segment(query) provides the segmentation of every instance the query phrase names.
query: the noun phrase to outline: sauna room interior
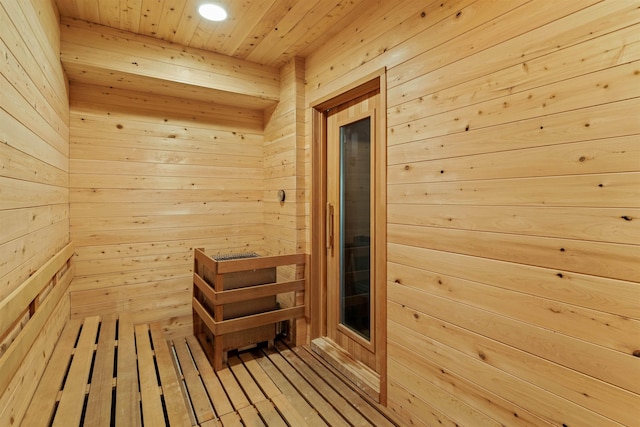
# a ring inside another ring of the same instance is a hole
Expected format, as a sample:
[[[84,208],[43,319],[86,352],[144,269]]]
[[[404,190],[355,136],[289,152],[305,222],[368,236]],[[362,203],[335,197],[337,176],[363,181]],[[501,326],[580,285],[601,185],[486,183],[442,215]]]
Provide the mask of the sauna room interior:
[[[306,426],[640,426],[640,2],[631,0],[214,0],[227,16],[214,22],[199,15],[201,0],[0,0],[0,426]]]

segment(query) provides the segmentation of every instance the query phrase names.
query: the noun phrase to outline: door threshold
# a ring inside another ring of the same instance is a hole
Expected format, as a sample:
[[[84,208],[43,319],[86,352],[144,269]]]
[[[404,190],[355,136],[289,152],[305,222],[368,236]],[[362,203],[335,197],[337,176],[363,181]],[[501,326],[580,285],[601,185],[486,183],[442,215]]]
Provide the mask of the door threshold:
[[[377,402],[380,402],[380,375],[363,363],[355,359],[330,339],[326,337],[320,337],[311,341],[311,349],[330,365],[351,381],[354,385],[368,396]]]

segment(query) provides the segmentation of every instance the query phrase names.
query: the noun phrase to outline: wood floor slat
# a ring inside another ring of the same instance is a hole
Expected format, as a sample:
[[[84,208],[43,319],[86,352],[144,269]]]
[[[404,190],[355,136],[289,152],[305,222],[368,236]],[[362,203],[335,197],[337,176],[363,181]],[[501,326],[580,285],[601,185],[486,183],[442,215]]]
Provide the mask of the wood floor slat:
[[[185,342],[173,343],[176,351],[182,372],[184,376],[189,396],[198,421],[200,423],[213,419],[215,415],[212,408],[206,391],[194,364],[188,347]]]
[[[274,405],[283,416],[290,426],[298,426],[303,427],[315,425],[326,425],[318,416],[318,420],[316,423],[316,417],[312,418],[313,423],[308,423],[309,416],[305,417],[297,411],[290,400],[284,395],[282,394],[271,398]]]
[[[262,391],[250,374],[238,356],[229,357],[228,363],[237,381],[238,381],[249,400],[253,404],[265,400],[266,398]]]
[[[244,425],[244,426],[259,427],[265,427],[265,424],[258,413],[257,409],[253,406],[249,406],[239,410],[238,412]]]
[[[144,425],[155,426],[160,426],[165,425],[164,414],[162,407],[161,394],[157,379],[154,358],[148,332],[148,325],[144,324],[135,326],[136,347],[138,356],[138,363],[140,390],[142,405],[142,414]]]
[[[282,417],[278,412],[271,401],[265,400],[255,404],[255,407],[264,421],[267,426],[272,427],[287,427],[287,424]]]
[[[230,413],[225,415],[220,418],[220,421],[223,427],[244,427],[244,426],[238,413],[236,412],[232,412]]]
[[[90,387],[85,419],[85,424],[90,426],[101,427],[109,427],[111,422],[112,395],[113,387],[113,371],[115,354],[116,334],[116,327],[117,317],[113,315],[103,317],[99,333],[99,337],[94,366]]]
[[[141,427],[141,417],[139,404],[138,385],[138,373],[136,356],[135,337],[134,327],[131,319],[128,314],[122,314],[119,319],[118,328],[118,346],[116,392],[116,425]]]
[[[180,389],[182,395],[187,407],[189,417],[192,425],[197,426],[198,424],[191,400],[189,398],[187,388],[177,356],[175,350],[174,341],[168,341],[174,365],[176,371],[176,375],[179,381]],[[183,338],[181,341],[184,342]]]
[[[349,423],[338,413],[334,407],[330,404],[307,382],[305,378],[298,373],[286,360],[279,352],[270,352],[269,357],[278,368],[287,378],[291,382],[295,388],[319,414],[325,421],[328,425],[335,426],[349,426]]]
[[[296,412],[304,420],[305,424],[314,427],[318,427],[327,426],[327,424],[286,378],[284,374],[278,370],[269,357],[261,357],[257,359],[259,364],[283,393],[283,394],[272,398],[272,400],[281,413],[289,418],[289,417],[296,418]],[[287,403],[282,400],[283,396]]]
[[[342,396],[337,392],[304,362],[298,355],[282,345],[277,347],[279,352],[291,365],[321,396],[333,406],[338,413],[347,420],[349,424],[360,426],[371,425],[371,423],[365,418]]]
[[[265,395],[269,398],[282,394],[280,390],[259,365],[250,352],[242,352],[239,356],[243,363]]]
[[[229,368],[225,368],[217,372],[218,377],[231,401],[236,411],[250,405],[250,403],[240,385],[236,380]]]
[[[312,352],[309,347],[297,347],[292,350],[312,369],[327,382],[342,396],[348,401],[375,426],[384,427],[391,427],[395,425],[378,410],[373,407],[364,397],[348,385],[326,365],[321,362]]]
[[[219,417],[228,413],[233,412],[233,407],[223,387],[211,366],[205,354],[197,340],[193,335],[186,339],[197,367],[213,404],[216,412]]]
[[[230,354],[224,369],[214,372],[197,339],[192,336],[167,340],[160,324],[133,325],[130,317],[122,314],[118,320],[115,316],[97,317],[69,321],[62,333],[22,424],[27,427],[57,425],[76,427],[80,425],[103,426],[231,427],[235,426],[282,427],[364,425],[393,426],[376,405],[364,399],[333,369],[322,361],[306,347],[291,348],[279,342],[272,349],[260,349]]]
[[[155,352],[156,360],[161,381],[165,404],[170,425],[188,427],[192,425],[189,415],[189,410],[185,402],[177,374],[169,348],[168,344],[164,337],[164,332],[158,323],[150,325],[150,330]]]
[[[76,404],[79,402],[84,402],[87,386],[94,353],[96,339],[99,326],[100,318],[97,316],[85,319],[81,333],[74,354],[57,412],[53,425],[55,427],[59,426],[64,427],[71,425],[78,425],[81,421],[83,405]]]

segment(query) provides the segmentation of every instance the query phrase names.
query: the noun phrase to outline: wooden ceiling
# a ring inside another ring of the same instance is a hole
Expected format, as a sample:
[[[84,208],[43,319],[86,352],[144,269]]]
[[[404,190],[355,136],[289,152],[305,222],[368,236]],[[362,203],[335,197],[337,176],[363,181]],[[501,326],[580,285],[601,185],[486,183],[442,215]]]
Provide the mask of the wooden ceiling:
[[[348,22],[368,8],[376,6],[378,0],[212,0],[228,9],[229,19],[220,23],[209,22],[198,15],[197,7],[206,0],[56,0],[61,17],[74,18],[175,43],[193,48],[201,49],[273,67],[279,67],[295,56],[305,57],[337,33]]]

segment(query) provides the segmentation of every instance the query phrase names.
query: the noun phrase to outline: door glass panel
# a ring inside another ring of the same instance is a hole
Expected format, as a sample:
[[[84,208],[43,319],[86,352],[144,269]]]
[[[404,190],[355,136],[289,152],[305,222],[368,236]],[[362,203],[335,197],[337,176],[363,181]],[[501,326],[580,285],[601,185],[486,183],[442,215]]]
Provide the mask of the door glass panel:
[[[371,117],[366,118],[340,127],[340,229],[339,233],[340,275],[340,322],[366,339],[370,340],[371,299],[370,269],[370,216],[371,194],[370,190],[371,156]]]

